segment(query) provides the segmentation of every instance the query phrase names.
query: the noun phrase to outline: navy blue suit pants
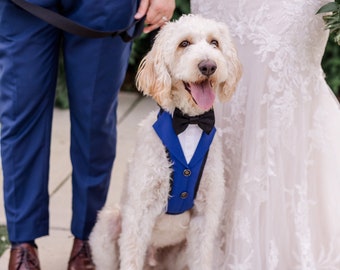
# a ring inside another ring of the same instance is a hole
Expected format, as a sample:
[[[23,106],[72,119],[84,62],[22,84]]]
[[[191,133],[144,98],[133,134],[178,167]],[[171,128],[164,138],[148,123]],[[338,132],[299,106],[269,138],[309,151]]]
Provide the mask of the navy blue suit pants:
[[[48,234],[49,222],[48,204],[49,200],[48,187],[51,130],[59,54],[63,51],[70,106],[71,132],[70,156],[73,168],[72,175],[72,214],[71,230],[76,238],[87,239],[94,225],[97,213],[105,203],[116,149],[116,121],[117,95],[125,76],[131,44],[125,43],[119,38],[88,39],[62,32],[17,7],[8,0],[0,0],[0,109],[1,131],[1,150],[4,181],[4,199],[9,237],[12,242],[20,242],[34,239]],[[101,30],[109,30],[122,29],[131,23],[137,8],[137,0],[29,0],[32,2],[60,12],[66,16],[84,25]]]

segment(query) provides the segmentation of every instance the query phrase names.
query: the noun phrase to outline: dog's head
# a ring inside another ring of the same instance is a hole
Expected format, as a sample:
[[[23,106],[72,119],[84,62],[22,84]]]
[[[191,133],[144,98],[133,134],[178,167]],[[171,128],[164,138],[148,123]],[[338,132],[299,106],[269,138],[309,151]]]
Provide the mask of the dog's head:
[[[198,15],[184,15],[177,21],[168,23],[161,29],[157,35],[151,51],[144,57],[139,67],[136,79],[137,84],[137,88],[145,94],[151,96],[164,110],[172,112],[176,106],[185,113],[189,115],[198,115],[212,108],[216,93],[221,101],[225,101],[229,100],[233,93],[241,74],[241,67],[236,50],[231,40],[227,26],[225,24],[204,18]]]

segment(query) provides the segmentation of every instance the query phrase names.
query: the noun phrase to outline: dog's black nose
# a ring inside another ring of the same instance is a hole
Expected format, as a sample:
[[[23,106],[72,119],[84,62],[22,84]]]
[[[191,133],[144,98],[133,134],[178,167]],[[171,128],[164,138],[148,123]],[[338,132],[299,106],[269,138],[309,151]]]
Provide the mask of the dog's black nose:
[[[202,60],[198,65],[198,67],[200,71],[203,75],[208,76],[212,75],[216,70],[217,68],[217,63],[216,65],[215,61],[209,60]]]

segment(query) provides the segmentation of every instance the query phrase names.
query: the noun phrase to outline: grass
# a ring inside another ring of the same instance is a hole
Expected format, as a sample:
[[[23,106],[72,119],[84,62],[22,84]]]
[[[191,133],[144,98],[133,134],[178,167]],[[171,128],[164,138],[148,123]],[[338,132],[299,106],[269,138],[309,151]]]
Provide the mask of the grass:
[[[0,257],[4,252],[10,245],[9,240],[8,242],[8,238],[6,226],[2,225],[0,225]]]

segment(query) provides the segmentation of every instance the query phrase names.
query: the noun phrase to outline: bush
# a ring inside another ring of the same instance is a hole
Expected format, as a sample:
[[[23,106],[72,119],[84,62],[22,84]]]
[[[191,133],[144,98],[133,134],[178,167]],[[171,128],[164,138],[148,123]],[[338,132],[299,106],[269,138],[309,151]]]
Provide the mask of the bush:
[[[340,47],[334,40],[333,36],[330,36],[329,40],[327,44],[324,56],[322,62],[322,66],[326,75],[326,80],[329,85],[337,97],[340,98]]]
[[[10,246],[10,241],[9,243],[8,236],[6,226],[2,225],[0,225],[0,258],[1,256],[6,249]]]

